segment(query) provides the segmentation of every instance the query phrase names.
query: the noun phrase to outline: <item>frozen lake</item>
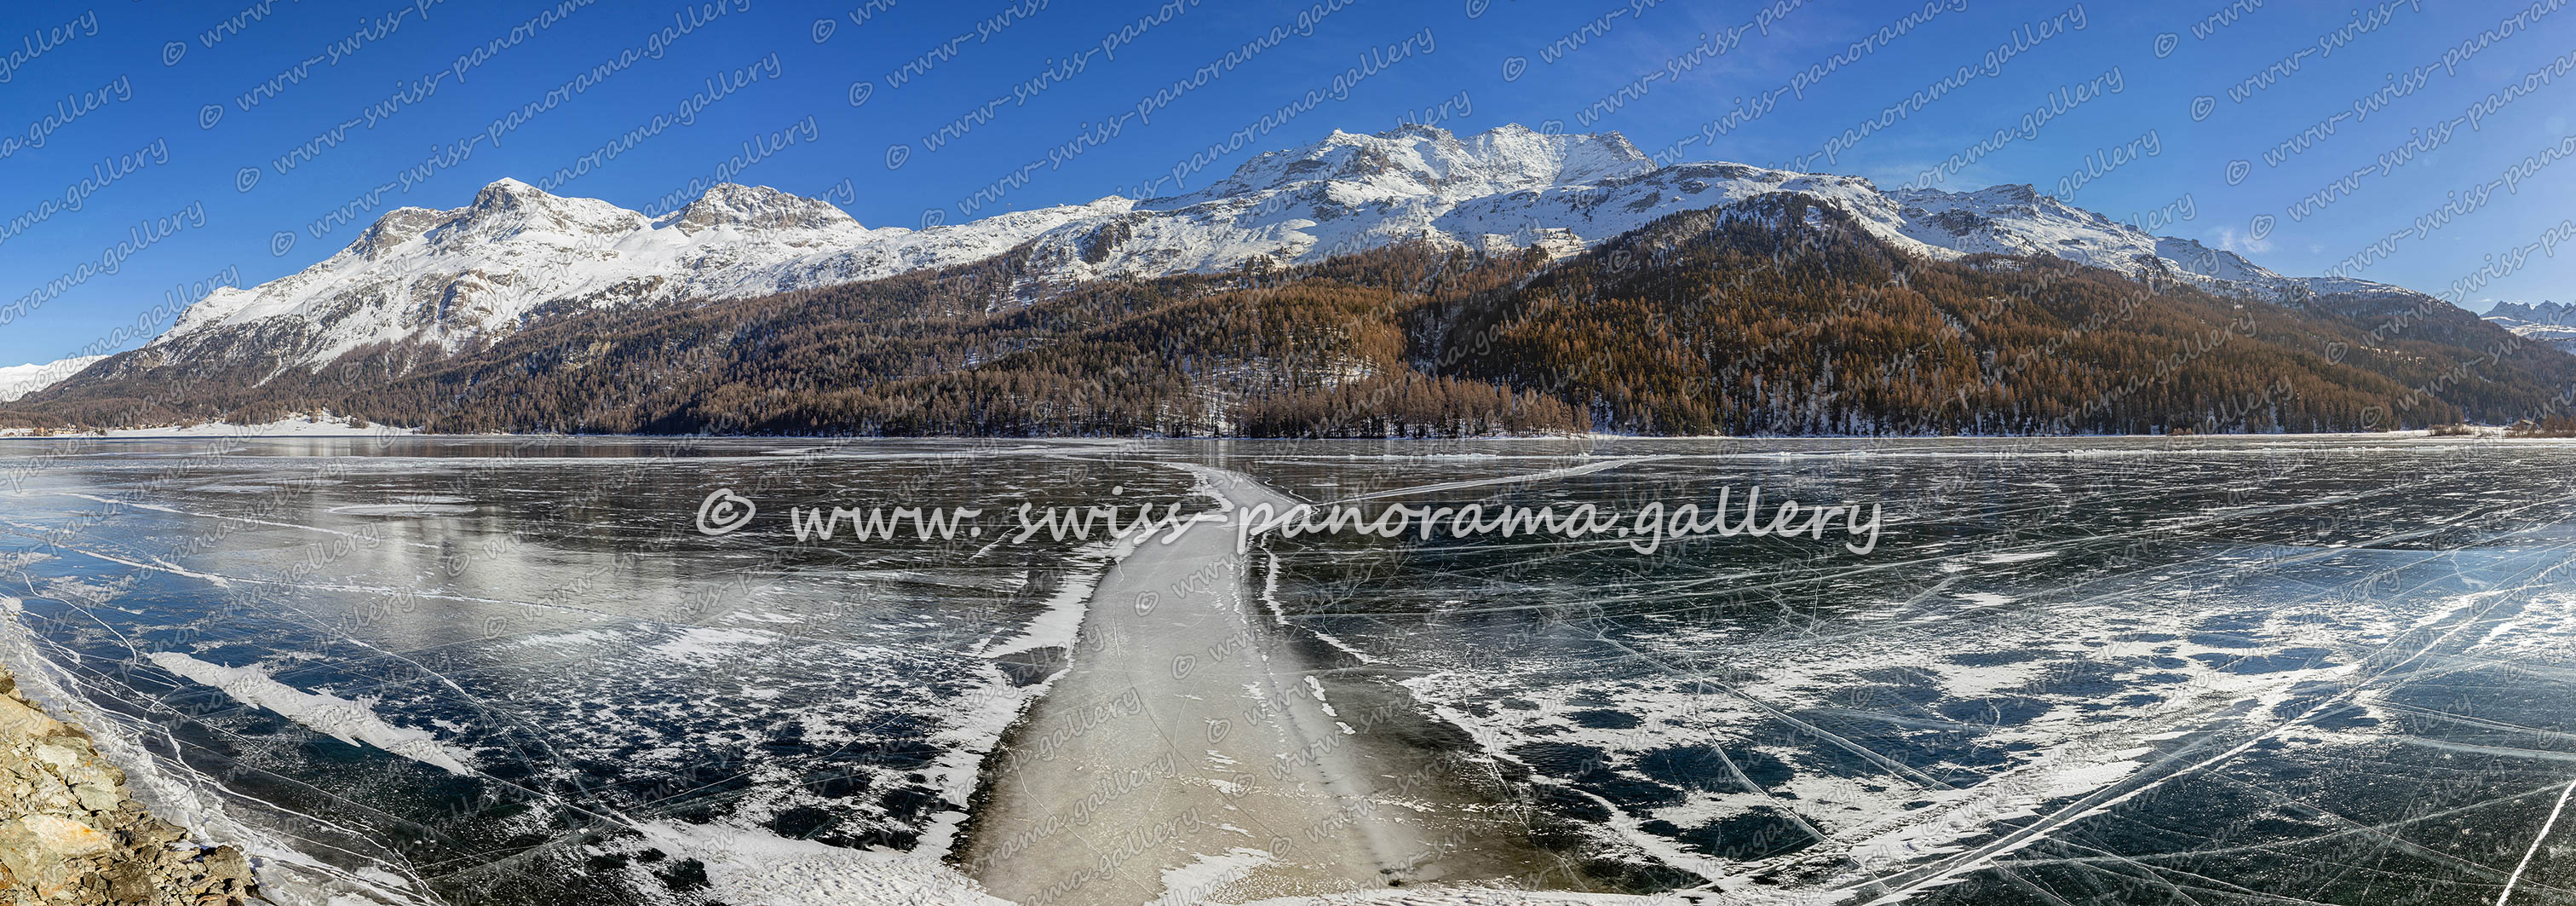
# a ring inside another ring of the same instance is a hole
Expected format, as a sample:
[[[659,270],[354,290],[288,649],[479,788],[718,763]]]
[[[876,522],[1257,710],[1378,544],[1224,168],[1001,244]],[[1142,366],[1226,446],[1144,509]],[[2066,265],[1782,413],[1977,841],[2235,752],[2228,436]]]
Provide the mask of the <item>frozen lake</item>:
[[[308,901],[489,903],[1236,902],[1337,890],[1478,886],[1780,903],[2497,903],[2576,903],[2576,818],[2559,815],[2576,772],[2575,444],[2408,438],[1331,442],[322,439],[0,441],[0,657],[154,768],[140,793],[257,852]],[[1863,554],[1844,517],[1809,537],[1665,537],[1650,554],[1619,535],[1315,535],[1166,545],[1014,534],[1019,504],[1212,515],[1254,499],[1415,507],[1593,506],[1605,514],[1742,501],[1757,486],[1765,502],[1881,508],[1883,529]],[[982,507],[981,536],[798,539],[789,507]],[[759,507],[738,531],[704,532],[718,488]]]

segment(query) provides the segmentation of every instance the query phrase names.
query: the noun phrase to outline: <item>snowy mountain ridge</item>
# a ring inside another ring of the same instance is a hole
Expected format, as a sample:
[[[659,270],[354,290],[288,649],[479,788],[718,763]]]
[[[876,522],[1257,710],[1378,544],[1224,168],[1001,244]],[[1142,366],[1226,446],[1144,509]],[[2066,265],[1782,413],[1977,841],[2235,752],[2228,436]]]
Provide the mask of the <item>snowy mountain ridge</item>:
[[[0,367],[0,402],[10,402],[47,388],[75,375],[88,366],[107,357],[103,354],[68,358],[48,363],[37,363]]]
[[[417,340],[449,349],[508,330],[550,306],[598,307],[754,296],[873,279],[1018,253],[1046,283],[1228,270],[1256,257],[1304,263],[1412,239],[1495,252],[1539,246],[1560,254],[1577,251],[1665,216],[1781,191],[1810,193],[1851,213],[1871,232],[1909,251],[1943,260],[1976,253],[2049,254],[2138,276],[2157,272],[2218,290],[2273,295],[2397,288],[2362,281],[2288,278],[2196,241],[2157,236],[2015,184],[1959,193],[1916,188],[1884,193],[1863,177],[1795,173],[1718,161],[1658,166],[1620,134],[1552,135],[1508,124],[1470,137],[1416,125],[1367,136],[1336,131],[1313,145],[1258,155],[1225,179],[1186,195],[1140,201],[1114,197],[922,229],[864,226],[831,204],[763,187],[719,184],[690,205],[657,219],[598,200],[555,196],[512,178],[486,185],[467,206],[444,210],[407,207],[386,213],[343,250],[301,272],[246,289],[217,288],[147,347],[173,356],[228,333],[272,347],[288,365],[319,366],[368,344]]]
[[[2507,302],[2495,304],[2482,318],[2526,338],[2540,341],[2576,354],[2576,303],[2544,301],[2537,304]]]

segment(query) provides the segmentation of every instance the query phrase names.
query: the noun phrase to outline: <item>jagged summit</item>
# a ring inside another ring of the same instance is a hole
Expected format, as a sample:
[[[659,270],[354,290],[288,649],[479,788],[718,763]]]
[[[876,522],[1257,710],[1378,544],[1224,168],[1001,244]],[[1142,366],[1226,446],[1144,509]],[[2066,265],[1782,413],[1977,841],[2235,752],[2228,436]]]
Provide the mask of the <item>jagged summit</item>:
[[[2539,303],[2498,302],[2482,316],[2489,319],[2509,319],[2521,321],[2543,323],[2563,323],[2576,319],[2576,303],[2564,303],[2545,300]]]
[[[2156,236],[2016,183],[1961,193],[1919,188],[1885,191],[1858,176],[1798,173],[1723,161],[1658,165],[1620,133],[1556,134],[1508,124],[1463,136],[1433,125],[1406,125],[1369,135],[1335,130],[1311,144],[1258,154],[1223,177],[1172,196],[1141,200],[1110,196],[1085,204],[1015,211],[930,229],[868,228],[829,203],[764,186],[720,184],[657,220],[601,200],[560,196],[508,177],[481,187],[464,206],[445,210],[411,207],[389,210],[340,252],[302,272],[248,289],[220,289],[190,309],[153,346],[176,354],[208,337],[235,332],[290,346],[286,359],[313,366],[375,341],[425,340],[449,347],[511,328],[551,305],[607,306],[737,297],[871,279],[1018,253],[1042,286],[1088,279],[1230,269],[1255,256],[1300,263],[1411,240],[1493,251],[1540,247],[1556,254],[1579,250],[1667,215],[1784,191],[1810,194],[1843,209],[1874,234],[1914,253],[1943,259],[1981,252],[2054,255],[2135,275],[2160,272],[2222,291],[2273,294],[2395,289],[2361,281],[2287,278],[2192,240]]]
[[[2499,302],[2481,317],[2486,320],[2526,338],[2550,344],[2568,352],[2576,352],[2576,303],[2563,303],[2545,300],[2538,304]]]

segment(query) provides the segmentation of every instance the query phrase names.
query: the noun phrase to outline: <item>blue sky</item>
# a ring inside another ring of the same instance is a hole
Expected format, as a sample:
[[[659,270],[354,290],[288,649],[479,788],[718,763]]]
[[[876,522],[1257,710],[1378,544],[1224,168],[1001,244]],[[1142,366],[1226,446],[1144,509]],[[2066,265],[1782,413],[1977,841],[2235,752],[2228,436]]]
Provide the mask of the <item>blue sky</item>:
[[[254,284],[296,272],[342,247],[394,206],[457,207],[494,178],[540,181],[590,155],[599,161],[553,189],[644,210],[746,157],[736,180],[831,198],[866,225],[911,225],[1125,194],[1162,176],[1163,195],[1201,185],[1259,151],[1428,118],[1459,132],[1514,122],[1573,131],[1620,131],[1649,152],[1868,175],[1885,187],[1939,175],[1942,189],[2026,182],[2107,215],[2238,250],[2284,274],[2363,264],[2353,275],[2441,294],[2484,270],[2464,304],[2575,298],[2576,256],[2521,252],[2576,212],[2572,106],[2576,11],[2484,0],[2357,5],[2298,0],[2119,3],[1610,0],[1338,0],[1305,4],[1129,0],[656,2],[652,0],[242,0],[40,3],[0,9],[0,307],[26,302],[0,333],[0,364],[50,360],[125,334],[129,348],[168,324],[154,313],[221,274]],[[1391,43],[1428,46],[1195,172],[1184,162]],[[1289,34],[1223,77],[1175,90],[1194,72],[1279,25]],[[959,202],[1015,171],[1026,179],[971,216]],[[608,154],[631,129],[692,110],[694,114]],[[1050,163],[1046,150],[1089,135],[1080,155]],[[75,278],[108,257],[118,272]]]

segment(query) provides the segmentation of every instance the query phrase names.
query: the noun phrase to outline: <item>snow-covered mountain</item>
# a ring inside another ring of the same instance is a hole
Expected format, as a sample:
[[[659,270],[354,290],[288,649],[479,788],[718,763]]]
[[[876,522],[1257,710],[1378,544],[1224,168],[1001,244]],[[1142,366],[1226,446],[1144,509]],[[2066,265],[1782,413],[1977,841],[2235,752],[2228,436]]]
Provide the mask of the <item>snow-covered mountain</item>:
[[[1370,136],[1336,132],[1311,146],[1262,154],[1220,181],[1182,196],[1144,200],[1108,198],[929,228],[865,227],[830,204],[762,187],[721,184],[687,207],[657,219],[598,200],[560,197],[508,178],[485,187],[464,208],[390,211],[342,251],[304,271],[248,289],[217,289],[149,347],[181,358],[219,338],[256,343],[288,366],[322,364],[372,342],[416,340],[449,348],[508,329],[543,309],[742,297],[851,282],[1019,253],[1043,283],[1231,269],[1259,255],[1282,263],[1313,261],[1412,239],[1491,251],[1539,246],[1560,253],[1578,250],[1667,215],[1785,190],[1827,199],[1897,246],[1940,259],[1983,252],[2054,255],[2135,275],[2158,272],[2221,290],[2268,294],[2393,289],[2369,282],[2285,278],[2227,251],[2149,233],[2014,184],[1961,193],[1914,189],[1883,193],[1865,178],[1788,172],[1717,161],[1659,166],[1619,134],[1550,135],[1509,124],[1471,137],[1414,125]]]
[[[2484,319],[2524,337],[2545,342],[2569,352],[2576,352],[2576,303],[2543,302],[2536,304],[2500,302],[2483,315]]]
[[[73,376],[106,356],[80,356],[47,363],[0,367],[0,402],[9,402],[45,389]]]
[[[452,346],[478,335],[511,327],[520,318],[549,303],[596,305],[759,294],[782,288],[770,270],[783,262],[869,243],[873,234],[830,204],[769,189],[723,185],[658,221],[599,200],[554,196],[518,180],[505,179],[481,188],[468,206],[447,210],[406,207],[386,213],[341,252],[299,273],[246,289],[218,288],[186,311],[152,347],[169,347],[230,328],[259,327],[266,338],[290,338],[289,360],[324,363],[366,343],[419,338]]]

